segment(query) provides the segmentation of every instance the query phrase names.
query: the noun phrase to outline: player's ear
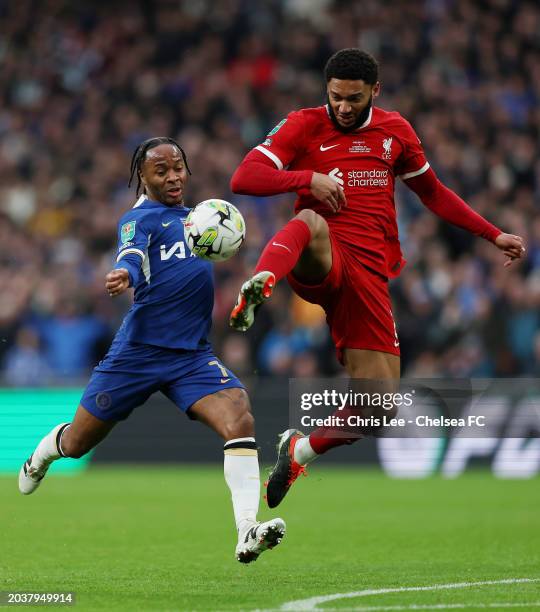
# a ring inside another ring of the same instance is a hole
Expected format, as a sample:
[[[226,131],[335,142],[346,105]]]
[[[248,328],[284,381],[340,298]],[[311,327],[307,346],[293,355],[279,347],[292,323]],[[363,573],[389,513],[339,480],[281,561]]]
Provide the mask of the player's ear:
[[[373,87],[372,92],[373,99],[379,96],[381,89],[380,83],[378,80]]]

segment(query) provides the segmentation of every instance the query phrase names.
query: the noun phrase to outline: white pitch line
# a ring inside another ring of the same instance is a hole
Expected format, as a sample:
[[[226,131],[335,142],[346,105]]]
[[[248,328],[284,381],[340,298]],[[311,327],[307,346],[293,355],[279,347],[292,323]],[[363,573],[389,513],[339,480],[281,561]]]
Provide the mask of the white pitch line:
[[[428,591],[467,588],[479,586],[532,583],[540,581],[540,578],[521,578],[519,579],[508,579],[487,581],[452,583],[427,586],[407,587],[401,587],[377,589],[369,589],[344,593],[337,593],[328,595],[318,596],[306,599],[290,601],[283,604],[279,609],[283,611],[316,610],[318,605],[324,603],[335,600],[355,598],[392,593],[398,593]]]
[[[510,603],[509,602],[466,604],[430,604],[423,605],[413,604],[406,606],[397,605],[393,606],[365,606],[350,608],[323,608],[324,612],[385,612],[400,611],[433,610],[443,610],[464,609],[477,608],[482,609],[497,608],[495,609],[503,608],[540,607],[540,601],[536,602]]]

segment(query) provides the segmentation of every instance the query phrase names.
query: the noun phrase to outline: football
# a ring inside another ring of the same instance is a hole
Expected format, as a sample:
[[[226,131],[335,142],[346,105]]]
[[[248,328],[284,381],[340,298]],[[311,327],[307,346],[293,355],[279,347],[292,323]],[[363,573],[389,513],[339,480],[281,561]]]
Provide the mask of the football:
[[[186,242],[192,253],[203,259],[213,261],[224,261],[235,255],[244,241],[246,228],[244,219],[238,209],[228,202],[220,199],[210,199],[197,204],[189,213],[184,224],[184,233]]]

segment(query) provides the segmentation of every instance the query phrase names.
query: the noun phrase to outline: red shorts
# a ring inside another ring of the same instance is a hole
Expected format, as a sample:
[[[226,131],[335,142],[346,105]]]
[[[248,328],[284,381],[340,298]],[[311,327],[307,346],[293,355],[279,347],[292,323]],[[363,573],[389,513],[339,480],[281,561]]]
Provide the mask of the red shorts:
[[[366,349],[400,355],[399,343],[395,323],[393,317],[387,279],[368,270],[351,257],[330,234],[332,249],[332,267],[324,281],[317,285],[306,285],[300,282],[290,273],[287,278],[292,289],[304,300],[323,306],[339,360],[343,364],[343,348]]]

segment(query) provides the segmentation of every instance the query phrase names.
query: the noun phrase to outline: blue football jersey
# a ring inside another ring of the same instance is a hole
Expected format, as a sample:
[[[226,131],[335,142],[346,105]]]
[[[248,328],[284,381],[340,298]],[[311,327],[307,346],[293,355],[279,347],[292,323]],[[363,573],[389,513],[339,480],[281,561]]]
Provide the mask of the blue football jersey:
[[[135,288],[134,301],[118,333],[119,337],[128,341],[176,349],[196,349],[207,345],[214,299],[212,264],[192,255],[184,239],[184,220],[191,209],[184,207],[173,208],[141,196],[132,209],[121,217],[118,226],[118,253],[115,268],[126,268],[130,275],[130,285]]]

